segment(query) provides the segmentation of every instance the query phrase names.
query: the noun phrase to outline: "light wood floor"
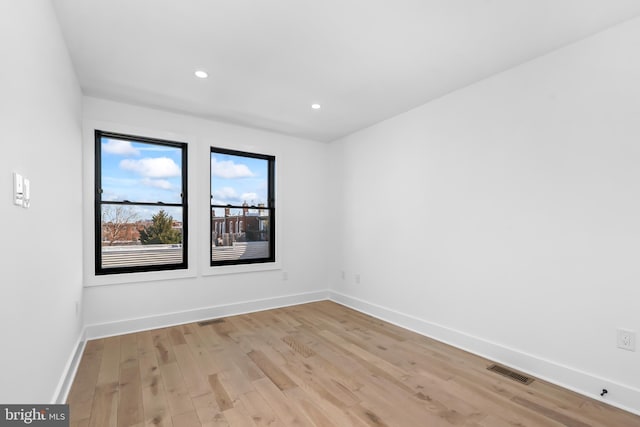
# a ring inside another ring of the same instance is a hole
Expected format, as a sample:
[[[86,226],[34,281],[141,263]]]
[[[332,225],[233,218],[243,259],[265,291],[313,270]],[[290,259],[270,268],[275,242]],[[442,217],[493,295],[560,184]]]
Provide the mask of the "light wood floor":
[[[325,301],[227,318],[203,326],[196,323],[91,341],[87,345],[68,399],[71,413],[71,426],[294,426],[470,426],[501,427],[506,426],[639,427],[640,418],[538,380],[526,386],[486,370],[488,361],[333,303]]]

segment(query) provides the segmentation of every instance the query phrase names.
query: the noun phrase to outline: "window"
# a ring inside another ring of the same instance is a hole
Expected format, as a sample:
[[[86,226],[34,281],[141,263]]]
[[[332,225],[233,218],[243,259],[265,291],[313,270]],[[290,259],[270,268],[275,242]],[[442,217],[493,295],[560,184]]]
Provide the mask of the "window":
[[[187,269],[187,144],[112,133],[95,130],[95,275],[162,270]]]
[[[211,219],[210,223],[211,245],[211,266],[263,263],[275,261],[275,206],[274,189],[275,157],[271,156],[216,148],[212,147],[210,163],[211,171]]]

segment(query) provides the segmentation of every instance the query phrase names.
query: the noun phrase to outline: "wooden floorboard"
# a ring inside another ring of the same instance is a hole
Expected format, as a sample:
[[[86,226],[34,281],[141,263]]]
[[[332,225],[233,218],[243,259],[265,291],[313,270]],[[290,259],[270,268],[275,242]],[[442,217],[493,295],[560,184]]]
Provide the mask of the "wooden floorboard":
[[[172,426],[176,427],[257,426],[335,426],[375,427],[392,426],[559,427],[640,427],[639,417],[540,380],[524,385],[486,370],[490,361],[328,301],[323,301],[227,318],[201,325],[196,323],[89,341],[86,346],[68,397],[72,426]]]

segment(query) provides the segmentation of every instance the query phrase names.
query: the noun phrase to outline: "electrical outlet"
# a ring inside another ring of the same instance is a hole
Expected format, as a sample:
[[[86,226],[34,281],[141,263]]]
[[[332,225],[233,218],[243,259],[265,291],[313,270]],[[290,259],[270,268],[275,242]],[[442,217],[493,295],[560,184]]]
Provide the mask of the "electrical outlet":
[[[355,283],[359,284],[361,280],[360,274],[356,274],[355,277]]]
[[[626,350],[631,351],[635,351],[636,335],[635,331],[626,330],[622,329],[617,329],[617,347]]]
[[[286,281],[289,279],[289,273],[287,271],[283,271],[282,276],[283,280]]]
[[[344,280],[345,278],[345,272],[343,269],[341,272],[341,279]]]

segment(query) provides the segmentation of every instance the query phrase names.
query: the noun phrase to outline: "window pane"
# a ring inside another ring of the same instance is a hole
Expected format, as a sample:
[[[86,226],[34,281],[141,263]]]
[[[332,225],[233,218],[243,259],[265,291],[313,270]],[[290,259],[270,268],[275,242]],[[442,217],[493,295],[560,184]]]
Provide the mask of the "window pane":
[[[182,149],[172,146],[140,142],[103,136],[100,141],[101,155],[101,173],[102,201],[115,201],[181,203],[182,181]]]
[[[211,152],[211,179],[212,205],[234,205],[239,206],[245,203],[251,206],[268,206],[269,200],[268,196],[269,160]]]
[[[212,261],[226,261],[270,258],[270,230],[271,218],[269,209],[252,209],[248,208],[238,209],[224,208],[220,209],[216,208],[212,217],[211,229],[212,233]]]
[[[183,263],[183,236],[182,207],[165,207],[130,205],[119,205],[103,204],[101,211],[101,246],[102,268],[112,268],[172,264]]]

